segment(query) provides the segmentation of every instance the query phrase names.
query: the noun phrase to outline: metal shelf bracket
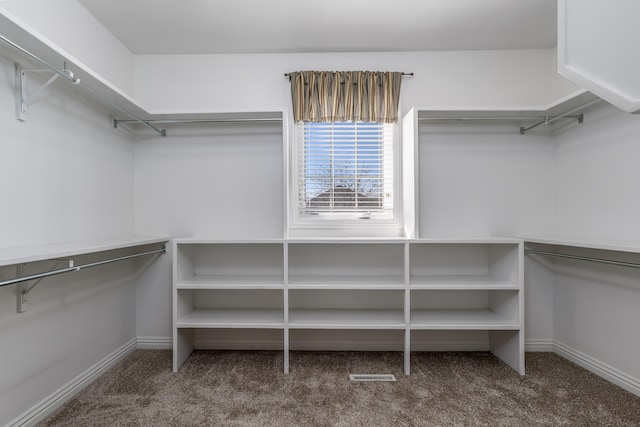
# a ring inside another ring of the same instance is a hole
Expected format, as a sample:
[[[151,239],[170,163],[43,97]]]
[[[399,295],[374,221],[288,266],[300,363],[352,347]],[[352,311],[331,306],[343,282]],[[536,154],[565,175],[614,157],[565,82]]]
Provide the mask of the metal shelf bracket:
[[[22,121],[26,121],[27,117],[27,107],[35,102],[38,98],[60,75],[48,69],[26,69],[17,63],[15,65],[15,89],[16,111],[16,119]],[[50,73],[54,74],[43,84],[29,95],[27,93],[27,72]],[[68,75],[71,81],[75,84],[79,84],[80,80],[74,78],[73,73],[66,69],[62,71]]]
[[[24,275],[24,266],[27,264],[16,264],[16,277],[8,280],[0,281],[0,287],[16,284],[16,307],[18,314],[27,311],[27,294],[39,284],[43,278],[70,272],[77,272],[83,269],[94,267],[149,255],[157,255],[166,253],[166,247],[163,243],[159,249],[118,257],[80,265],[75,265],[74,260],[70,259],[49,259],[52,261],[58,261],[47,271],[29,275]],[[59,268],[63,262],[69,263],[66,267]],[[36,281],[28,285],[26,282]]]
[[[16,283],[16,309],[18,313],[26,312],[28,307],[27,304],[27,294],[37,286],[47,275],[39,274],[41,275],[35,275],[33,283],[29,285],[27,281]],[[60,259],[45,273],[60,272],[74,271],[74,260],[70,259]],[[24,266],[27,264],[18,264],[16,267],[16,275],[20,278],[26,278],[24,275]],[[64,262],[68,262],[68,267],[59,270],[55,270]]]

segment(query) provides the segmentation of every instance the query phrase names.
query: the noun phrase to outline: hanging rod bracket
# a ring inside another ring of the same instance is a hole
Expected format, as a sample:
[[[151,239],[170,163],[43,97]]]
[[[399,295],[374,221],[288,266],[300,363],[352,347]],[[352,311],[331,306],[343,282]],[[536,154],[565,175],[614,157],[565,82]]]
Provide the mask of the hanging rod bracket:
[[[115,129],[117,129],[119,123],[139,123],[144,125],[156,131],[164,138],[167,134],[166,129],[153,126],[154,121],[150,120],[121,120],[114,118],[112,120],[114,130]]]
[[[44,272],[28,275],[24,275],[24,266],[27,264],[16,264],[16,278],[0,281],[0,287],[16,284],[16,307],[18,314],[27,311],[27,295],[43,278],[70,272],[77,272],[83,269],[108,264],[115,262],[151,255],[166,254],[166,244],[162,244],[159,249],[152,250],[90,263],[81,265],[75,265],[73,260],[69,259],[50,259],[58,262],[49,270]],[[57,268],[61,263],[66,261],[69,265],[65,267]],[[31,285],[25,283],[35,280]]]
[[[19,314],[27,311],[27,294],[39,284],[45,276],[40,276],[32,280],[35,280],[30,286],[27,281],[17,283],[16,290],[16,309]],[[74,267],[74,260],[70,259],[58,259],[57,261],[46,273],[54,272],[57,267],[64,262],[68,262],[68,267],[61,269],[65,271],[73,271]],[[16,267],[16,273],[18,278],[24,277],[24,266],[27,264],[18,264]]]
[[[16,110],[16,119],[22,121],[26,121],[27,115],[27,107],[35,102],[42,93],[54,82],[60,77],[60,74],[48,69],[27,69],[15,62],[15,88]],[[27,72],[33,72],[40,73],[44,72],[53,74],[48,80],[30,94],[27,94]],[[66,74],[73,84],[79,84],[81,80],[74,78],[73,72],[66,70],[62,71]]]

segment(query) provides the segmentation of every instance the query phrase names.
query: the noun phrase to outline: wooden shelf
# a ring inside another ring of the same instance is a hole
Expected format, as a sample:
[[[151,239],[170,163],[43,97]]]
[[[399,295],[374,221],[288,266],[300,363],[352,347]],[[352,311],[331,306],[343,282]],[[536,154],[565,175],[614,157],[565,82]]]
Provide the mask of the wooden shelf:
[[[120,238],[85,241],[69,242],[45,245],[8,248],[0,249],[0,266],[4,266],[61,258],[71,257],[79,255],[95,253],[99,252],[167,242],[171,239],[167,237],[132,236]]]
[[[516,290],[520,289],[519,284],[505,280],[500,280],[487,276],[414,276],[410,278],[410,289],[415,290],[507,290]]]
[[[250,276],[228,275],[195,275],[188,278],[179,280],[176,284],[176,289],[284,289],[284,278],[280,276]]]
[[[289,311],[289,327],[293,329],[404,329],[405,325],[403,320],[404,315],[402,310],[359,310],[337,309],[295,309]]]
[[[278,329],[284,328],[283,310],[274,309],[196,309],[183,314],[177,321],[176,326],[179,328],[255,328]]]
[[[289,276],[289,289],[341,289],[384,290],[403,289],[404,285],[404,278],[396,276],[321,276]]]
[[[424,330],[516,330],[520,328],[518,322],[501,315],[491,310],[485,309],[441,310],[420,310],[413,309],[411,312],[410,328]]]
[[[564,246],[591,249],[614,251],[633,253],[640,253],[640,241],[611,240],[591,239],[584,239],[572,237],[523,237],[524,243],[532,243],[559,246]]]

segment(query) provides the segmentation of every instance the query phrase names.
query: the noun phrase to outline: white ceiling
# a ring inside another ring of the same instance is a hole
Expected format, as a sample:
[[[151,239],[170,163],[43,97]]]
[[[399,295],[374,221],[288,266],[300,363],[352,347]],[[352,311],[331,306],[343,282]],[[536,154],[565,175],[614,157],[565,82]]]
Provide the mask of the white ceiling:
[[[135,54],[285,53],[460,50],[551,48],[556,45],[556,0],[237,0],[79,0],[98,20]]]

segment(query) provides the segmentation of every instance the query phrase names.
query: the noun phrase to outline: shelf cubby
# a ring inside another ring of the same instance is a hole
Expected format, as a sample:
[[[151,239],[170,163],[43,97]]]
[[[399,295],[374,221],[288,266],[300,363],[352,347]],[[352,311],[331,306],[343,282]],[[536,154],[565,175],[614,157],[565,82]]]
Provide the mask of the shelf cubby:
[[[367,243],[338,242],[289,243],[288,257],[289,289],[395,289],[404,287],[404,243]]]
[[[283,243],[267,242],[249,242],[233,243],[218,242],[208,243],[191,243],[177,245],[176,261],[178,265],[176,276],[176,289],[235,289],[239,288],[258,289],[283,289],[284,279]]]
[[[289,317],[288,326],[292,329],[404,329],[404,290],[376,290],[375,292],[362,290],[316,290],[289,290]]]
[[[519,292],[515,290],[411,290],[410,329],[416,329],[467,330],[520,329],[519,311]]]
[[[439,244],[415,242],[410,244],[410,288],[415,289],[510,289],[515,290],[520,289],[519,274],[519,243],[445,243]]]

